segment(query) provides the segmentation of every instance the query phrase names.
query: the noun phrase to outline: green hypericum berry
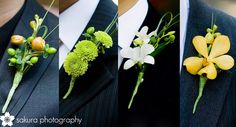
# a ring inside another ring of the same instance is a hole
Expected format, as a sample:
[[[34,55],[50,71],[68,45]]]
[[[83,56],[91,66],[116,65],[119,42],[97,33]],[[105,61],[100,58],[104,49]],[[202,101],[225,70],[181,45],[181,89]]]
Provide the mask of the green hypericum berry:
[[[12,48],[9,48],[7,51],[10,56],[14,56],[16,54],[16,50]]]
[[[51,47],[47,49],[47,53],[50,54],[55,54],[57,51],[58,50],[52,47]]]
[[[10,61],[13,65],[14,64],[17,62],[17,59],[15,58],[11,58]]]
[[[107,48],[108,48],[112,47],[113,43],[111,36],[109,35],[105,32],[101,31],[98,31],[94,33],[95,37],[97,41],[102,43],[102,45],[106,47]]]
[[[78,56],[81,60],[88,61],[93,61],[98,55],[98,49],[96,45],[91,41],[85,40],[78,42],[78,44],[76,44],[74,51]]]
[[[30,21],[30,27],[34,29],[35,29],[36,25],[36,22],[34,21]]]
[[[70,75],[73,77],[78,77],[84,75],[88,68],[88,62],[86,61],[81,60],[76,53],[72,52],[70,52],[67,56],[64,62],[64,66],[62,67],[64,67],[66,74],[67,72],[69,76]]]
[[[167,35],[171,35],[175,34],[175,31],[171,31],[167,33]]]
[[[32,64],[36,64],[38,61],[38,57],[32,57],[30,60],[30,61]]]
[[[170,35],[169,38],[169,39],[172,43],[175,39],[175,35]]]
[[[93,34],[95,30],[95,28],[93,27],[89,27],[86,31],[86,33],[91,34]]]
[[[155,37],[151,37],[150,39],[151,43],[156,43],[156,41],[157,41]]]
[[[33,38],[35,37],[31,36],[27,38],[27,42],[30,43],[35,39]]]

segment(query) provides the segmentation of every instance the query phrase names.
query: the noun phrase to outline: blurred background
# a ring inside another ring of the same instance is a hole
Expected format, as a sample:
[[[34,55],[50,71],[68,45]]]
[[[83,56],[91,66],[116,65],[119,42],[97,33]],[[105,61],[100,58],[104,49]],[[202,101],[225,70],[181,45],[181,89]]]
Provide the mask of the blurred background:
[[[234,16],[235,18],[236,16],[236,0],[203,0],[205,1],[209,4],[216,8],[218,8],[218,9],[223,11],[229,14],[230,15]]]

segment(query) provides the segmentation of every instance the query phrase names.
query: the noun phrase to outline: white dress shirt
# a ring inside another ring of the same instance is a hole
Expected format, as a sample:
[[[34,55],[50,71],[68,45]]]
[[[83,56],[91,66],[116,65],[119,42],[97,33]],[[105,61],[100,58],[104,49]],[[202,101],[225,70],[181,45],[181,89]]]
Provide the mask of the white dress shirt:
[[[187,26],[188,19],[189,7],[189,1],[187,0],[180,0],[180,16],[181,14],[180,19],[180,71],[181,73],[181,69],[183,65],[182,66],[183,60],[184,50],[186,38]]]
[[[59,31],[59,38],[61,39],[62,43],[59,48],[59,67],[60,69],[67,55],[73,47],[79,38],[89,22],[93,14],[94,13],[99,2],[99,0],[80,0],[77,2],[60,14],[59,19],[60,24]]]
[[[118,53],[118,69],[119,69],[123,59],[120,55],[120,52],[121,48],[129,47],[131,45],[133,40],[135,36],[135,32],[139,30],[147,14],[148,10],[148,5],[147,0],[139,0],[134,6],[122,15],[119,17],[118,22],[118,46],[119,44]]]

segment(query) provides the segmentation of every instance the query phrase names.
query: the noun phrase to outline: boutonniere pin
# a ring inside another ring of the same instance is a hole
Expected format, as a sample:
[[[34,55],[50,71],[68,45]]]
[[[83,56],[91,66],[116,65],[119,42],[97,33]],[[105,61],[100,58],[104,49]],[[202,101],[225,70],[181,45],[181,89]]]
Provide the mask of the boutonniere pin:
[[[27,39],[24,37],[20,35],[15,35],[11,36],[10,43],[15,46],[13,47],[8,49],[7,51],[10,57],[8,60],[9,60],[9,66],[14,67],[16,70],[12,86],[8,95],[5,103],[2,109],[2,113],[5,113],[17,88],[19,85],[23,77],[31,67],[33,67],[39,60],[40,56],[42,56],[46,59],[49,55],[54,54],[58,51],[54,48],[49,46],[49,44],[46,44],[46,39],[58,26],[58,25],[51,31],[47,34],[48,29],[46,25],[43,25],[43,22],[48,13],[49,10],[54,2],[54,0],[50,4],[49,8],[42,19],[37,14],[34,16],[34,20],[30,21],[30,23],[29,24],[33,31],[32,35],[27,38]],[[43,35],[38,35],[38,30],[44,30],[44,31]]]
[[[194,104],[192,113],[194,114],[196,110],[198,103],[201,98],[202,97],[204,88],[207,82],[207,80],[213,80],[217,78],[217,74],[224,70],[228,70],[232,68],[234,65],[234,60],[230,55],[226,55],[227,53],[230,49],[230,41],[229,37],[225,35],[221,35],[221,33],[217,32],[218,26],[214,24],[211,28],[207,28],[207,33],[205,37],[200,35],[195,36],[192,40],[193,45],[197,52],[199,53],[198,56],[194,56],[186,58],[183,63],[189,73],[193,75],[199,75],[200,79],[199,81],[199,85],[198,96]]]
[[[169,13],[164,14],[160,20],[158,25],[155,31],[148,33],[148,29],[150,29],[146,26],[144,26],[139,32],[135,32],[137,37],[133,40],[133,44],[132,47],[128,47],[124,48],[120,51],[121,56],[124,58],[128,59],[124,64],[123,69],[125,70],[129,69],[134,66],[136,67],[139,72],[137,78],[136,86],[135,87],[131,98],[128,107],[128,109],[130,109],[132,105],[134,98],[138,92],[139,87],[144,80],[143,76],[144,78],[145,71],[148,65],[151,64],[151,65],[155,64],[155,57],[168,45],[174,42],[175,40],[175,31],[169,31],[170,28],[175,24],[179,22],[178,17],[180,16],[178,15],[177,15],[173,17],[172,13],[168,12]]]
[[[67,92],[64,96],[63,99],[65,99],[69,96],[73,89],[75,82],[77,78],[84,75],[89,68],[89,64],[92,64],[92,60],[93,62],[99,55],[100,54],[105,54],[105,49],[111,48],[113,45],[112,35],[117,32],[117,24],[118,14],[116,14],[112,21],[104,31],[98,30],[96,32],[94,27],[89,27],[83,35],[86,39],[80,41],[75,45],[75,49],[67,55],[66,59],[65,59],[63,67],[64,67],[65,71],[71,78],[68,91]]]

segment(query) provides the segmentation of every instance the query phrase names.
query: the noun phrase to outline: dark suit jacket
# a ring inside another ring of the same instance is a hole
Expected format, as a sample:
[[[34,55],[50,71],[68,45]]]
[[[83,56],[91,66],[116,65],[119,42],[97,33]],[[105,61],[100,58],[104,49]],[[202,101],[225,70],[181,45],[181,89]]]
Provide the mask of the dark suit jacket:
[[[11,101],[7,110],[10,114],[15,116],[15,118],[31,118],[39,118],[44,116],[51,117],[57,117],[59,100],[58,99],[58,56],[57,54],[51,56],[47,59],[40,58],[39,62],[30,69],[24,76],[22,81],[16,91]],[[14,34],[19,34],[25,37],[31,36],[32,30],[29,25],[29,22],[34,19],[34,15],[37,14],[42,18],[46,11],[34,0],[27,0],[25,4],[25,9],[24,7],[23,13],[14,31]],[[9,57],[6,51],[3,55],[2,60],[0,64],[0,108],[2,109],[13,81],[15,70],[14,68],[8,66],[8,59]],[[45,20],[44,19],[44,24],[48,26],[49,30],[52,30],[58,23],[58,18],[53,15],[49,13]],[[46,43],[48,43],[52,46],[58,48],[58,30],[56,30],[46,39]],[[14,126],[19,127],[23,126],[26,127],[40,126],[35,124],[16,124],[14,120]],[[10,42],[7,47],[11,47]]]
[[[236,80],[235,67],[228,71],[224,71],[219,74],[216,79],[212,81],[208,81],[205,87],[203,95],[199,103],[195,114],[192,114],[192,110],[194,103],[195,99],[197,98],[198,90],[199,77],[191,75],[187,72],[184,66],[181,73],[180,86],[180,123],[181,127],[236,127]],[[190,0],[190,10],[188,20],[186,40],[185,43],[184,58],[191,56],[198,55],[192,44],[192,38],[197,35],[206,35],[206,28],[209,28],[211,25],[211,17],[213,12],[216,19],[215,25],[218,25],[219,29],[218,31],[225,35],[228,35],[231,41],[231,49],[227,54],[231,55],[232,57],[236,58],[236,40],[235,36],[236,32],[236,19],[220,11],[210,7],[205,3],[199,0]]]
[[[68,89],[70,80],[70,76],[65,72],[63,66],[60,70],[60,117],[70,118],[75,116],[78,118],[82,118],[82,122],[79,126],[77,122],[77,124],[69,125],[64,125],[62,126],[101,127],[112,127],[116,126],[117,118],[118,99],[117,80],[117,33],[113,38],[113,42],[114,44],[112,48],[106,50],[105,55],[100,55],[96,60],[92,62],[86,74],[76,80],[75,86],[72,92],[68,98],[64,101],[62,98]],[[100,0],[100,1],[87,27],[94,26],[96,30],[104,30],[110,23],[117,12],[117,6],[110,0]],[[84,39],[82,35],[78,40]]]
[[[123,70],[123,64],[121,66],[119,73],[119,127],[174,127],[178,126],[179,110],[179,69],[179,46],[178,37],[179,29],[177,28],[171,29],[177,31],[176,37],[176,41],[161,52],[155,59],[155,65],[149,65],[145,73],[144,78],[144,82],[140,86],[137,94],[134,99],[132,106],[130,110],[128,110],[128,104],[132,95],[136,82],[138,73],[135,66],[128,70]],[[150,30],[149,32],[155,30],[159,21],[161,16],[155,11],[153,7],[149,4],[149,9],[146,17],[141,27],[148,26]],[[127,61],[124,58],[123,63]]]

